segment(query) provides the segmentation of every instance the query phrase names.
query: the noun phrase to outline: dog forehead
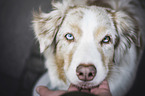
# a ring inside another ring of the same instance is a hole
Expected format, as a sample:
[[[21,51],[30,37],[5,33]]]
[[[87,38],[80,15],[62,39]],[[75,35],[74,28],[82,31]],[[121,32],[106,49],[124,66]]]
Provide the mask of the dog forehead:
[[[71,23],[75,23],[77,21],[81,22],[81,21],[85,19],[85,21],[90,20],[91,22],[95,21],[94,22],[104,23],[104,20],[102,22],[102,18],[103,20],[104,18],[106,22],[108,19],[108,15],[105,8],[98,7],[92,6],[94,7],[91,6],[89,7],[77,7],[69,10],[66,15],[66,19],[70,21]]]
[[[105,30],[110,28],[111,25],[109,16],[108,15],[106,11],[106,9],[99,7],[80,7],[72,9],[66,14],[66,22],[64,22],[66,27],[67,25],[69,29],[69,27],[71,28],[75,26],[75,28],[80,28],[78,29],[82,31],[79,32],[83,32],[84,35],[85,33],[89,35],[88,33],[92,33],[90,34],[94,33],[99,34],[103,32],[105,32]]]

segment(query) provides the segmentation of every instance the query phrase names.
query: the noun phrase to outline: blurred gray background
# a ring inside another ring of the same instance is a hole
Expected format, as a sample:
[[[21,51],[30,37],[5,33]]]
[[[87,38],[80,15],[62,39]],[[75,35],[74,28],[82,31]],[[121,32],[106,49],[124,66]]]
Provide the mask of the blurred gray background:
[[[49,12],[51,7],[50,4],[50,0],[0,0],[0,90],[0,96],[15,96],[19,86],[20,77],[21,77],[23,71],[24,71],[26,59],[29,57],[30,51],[33,43],[36,43],[36,41],[34,37],[32,27],[31,29],[32,14],[33,10],[39,11],[38,10],[41,5],[42,10],[45,12]]]
[[[36,41],[34,37],[32,27],[31,29],[32,14],[33,10],[38,10],[40,5],[44,12],[48,12],[51,10],[50,1],[51,0],[0,0],[0,96],[14,96],[18,95],[18,92],[20,92],[20,87],[23,80],[24,70],[26,70],[27,66],[26,60],[29,58],[31,51],[32,45],[36,43]],[[144,93],[145,81],[145,76],[144,72],[145,66],[145,62],[144,57],[145,59],[145,53],[141,61],[138,72],[136,81],[131,90],[128,94],[127,96],[138,96]],[[29,95],[24,95],[27,96]]]

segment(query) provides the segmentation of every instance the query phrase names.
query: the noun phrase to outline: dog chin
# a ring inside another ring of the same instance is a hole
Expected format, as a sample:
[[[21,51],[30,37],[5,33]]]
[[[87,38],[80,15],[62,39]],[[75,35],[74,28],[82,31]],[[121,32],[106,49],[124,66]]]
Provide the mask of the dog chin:
[[[82,89],[89,90],[93,88],[99,87],[100,84],[94,85],[87,82],[83,82],[76,84],[71,84],[73,85],[79,89],[82,90]]]

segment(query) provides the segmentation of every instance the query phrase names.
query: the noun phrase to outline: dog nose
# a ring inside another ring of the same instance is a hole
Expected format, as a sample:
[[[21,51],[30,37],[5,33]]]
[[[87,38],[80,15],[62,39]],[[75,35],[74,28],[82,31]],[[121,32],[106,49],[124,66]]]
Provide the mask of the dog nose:
[[[97,71],[94,65],[88,65],[82,64],[78,66],[76,70],[76,73],[79,79],[83,81],[89,81],[93,80],[95,76]]]

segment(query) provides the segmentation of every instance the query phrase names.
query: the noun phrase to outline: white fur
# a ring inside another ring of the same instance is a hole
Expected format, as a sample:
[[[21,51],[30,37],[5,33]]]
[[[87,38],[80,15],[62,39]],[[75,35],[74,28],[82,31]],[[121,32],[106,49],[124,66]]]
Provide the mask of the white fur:
[[[69,87],[70,83],[72,83],[80,87],[84,84],[88,87],[92,87],[100,84],[104,79],[108,80],[111,92],[113,96],[123,96],[129,89],[133,83],[138,65],[139,60],[137,57],[140,55],[137,50],[137,47],[140,47],[140,35],[144,29],[142,27],[141,14],[134,14],[142,9],[138,8],[128,2],[133,0],[102,0],[102,5],[104,2],[108,4],[113,8],[108,8],[100,6],[87,6],[87,0],[64,0],[61,2],[53,2],[54,11],[47,13],[36,14],[34,21],[34,28],[37,39],[38,38],[40,45],[40,49],[44,54],[46,60],[45,64],[49,71],[48,72],[50,80],[51,86],[47,86],[51,89],[55,89],[56,88],[61,90],[65,90]],[[79,80],[76,74],[76,68],[81,64],[92,64],[96,67],[97,71],[95,78],[91,81],[85,83]],[[107,44],[102,44],[101,42],[105,36],[109,35],[112,41]],[[66,40],[65,35],[70,32],[75,37],[74,41]],[[94,0],[90,0],[90,2],[99,2]],[[132,18],[129,14],[133,14]],[[116,45],[116,41],[118,43],[117,48]],[[138,25],[139,30],[136,29]],[[136,9],[131,10],[135,7]],[[119,41],[117,41],[118,37]]]

